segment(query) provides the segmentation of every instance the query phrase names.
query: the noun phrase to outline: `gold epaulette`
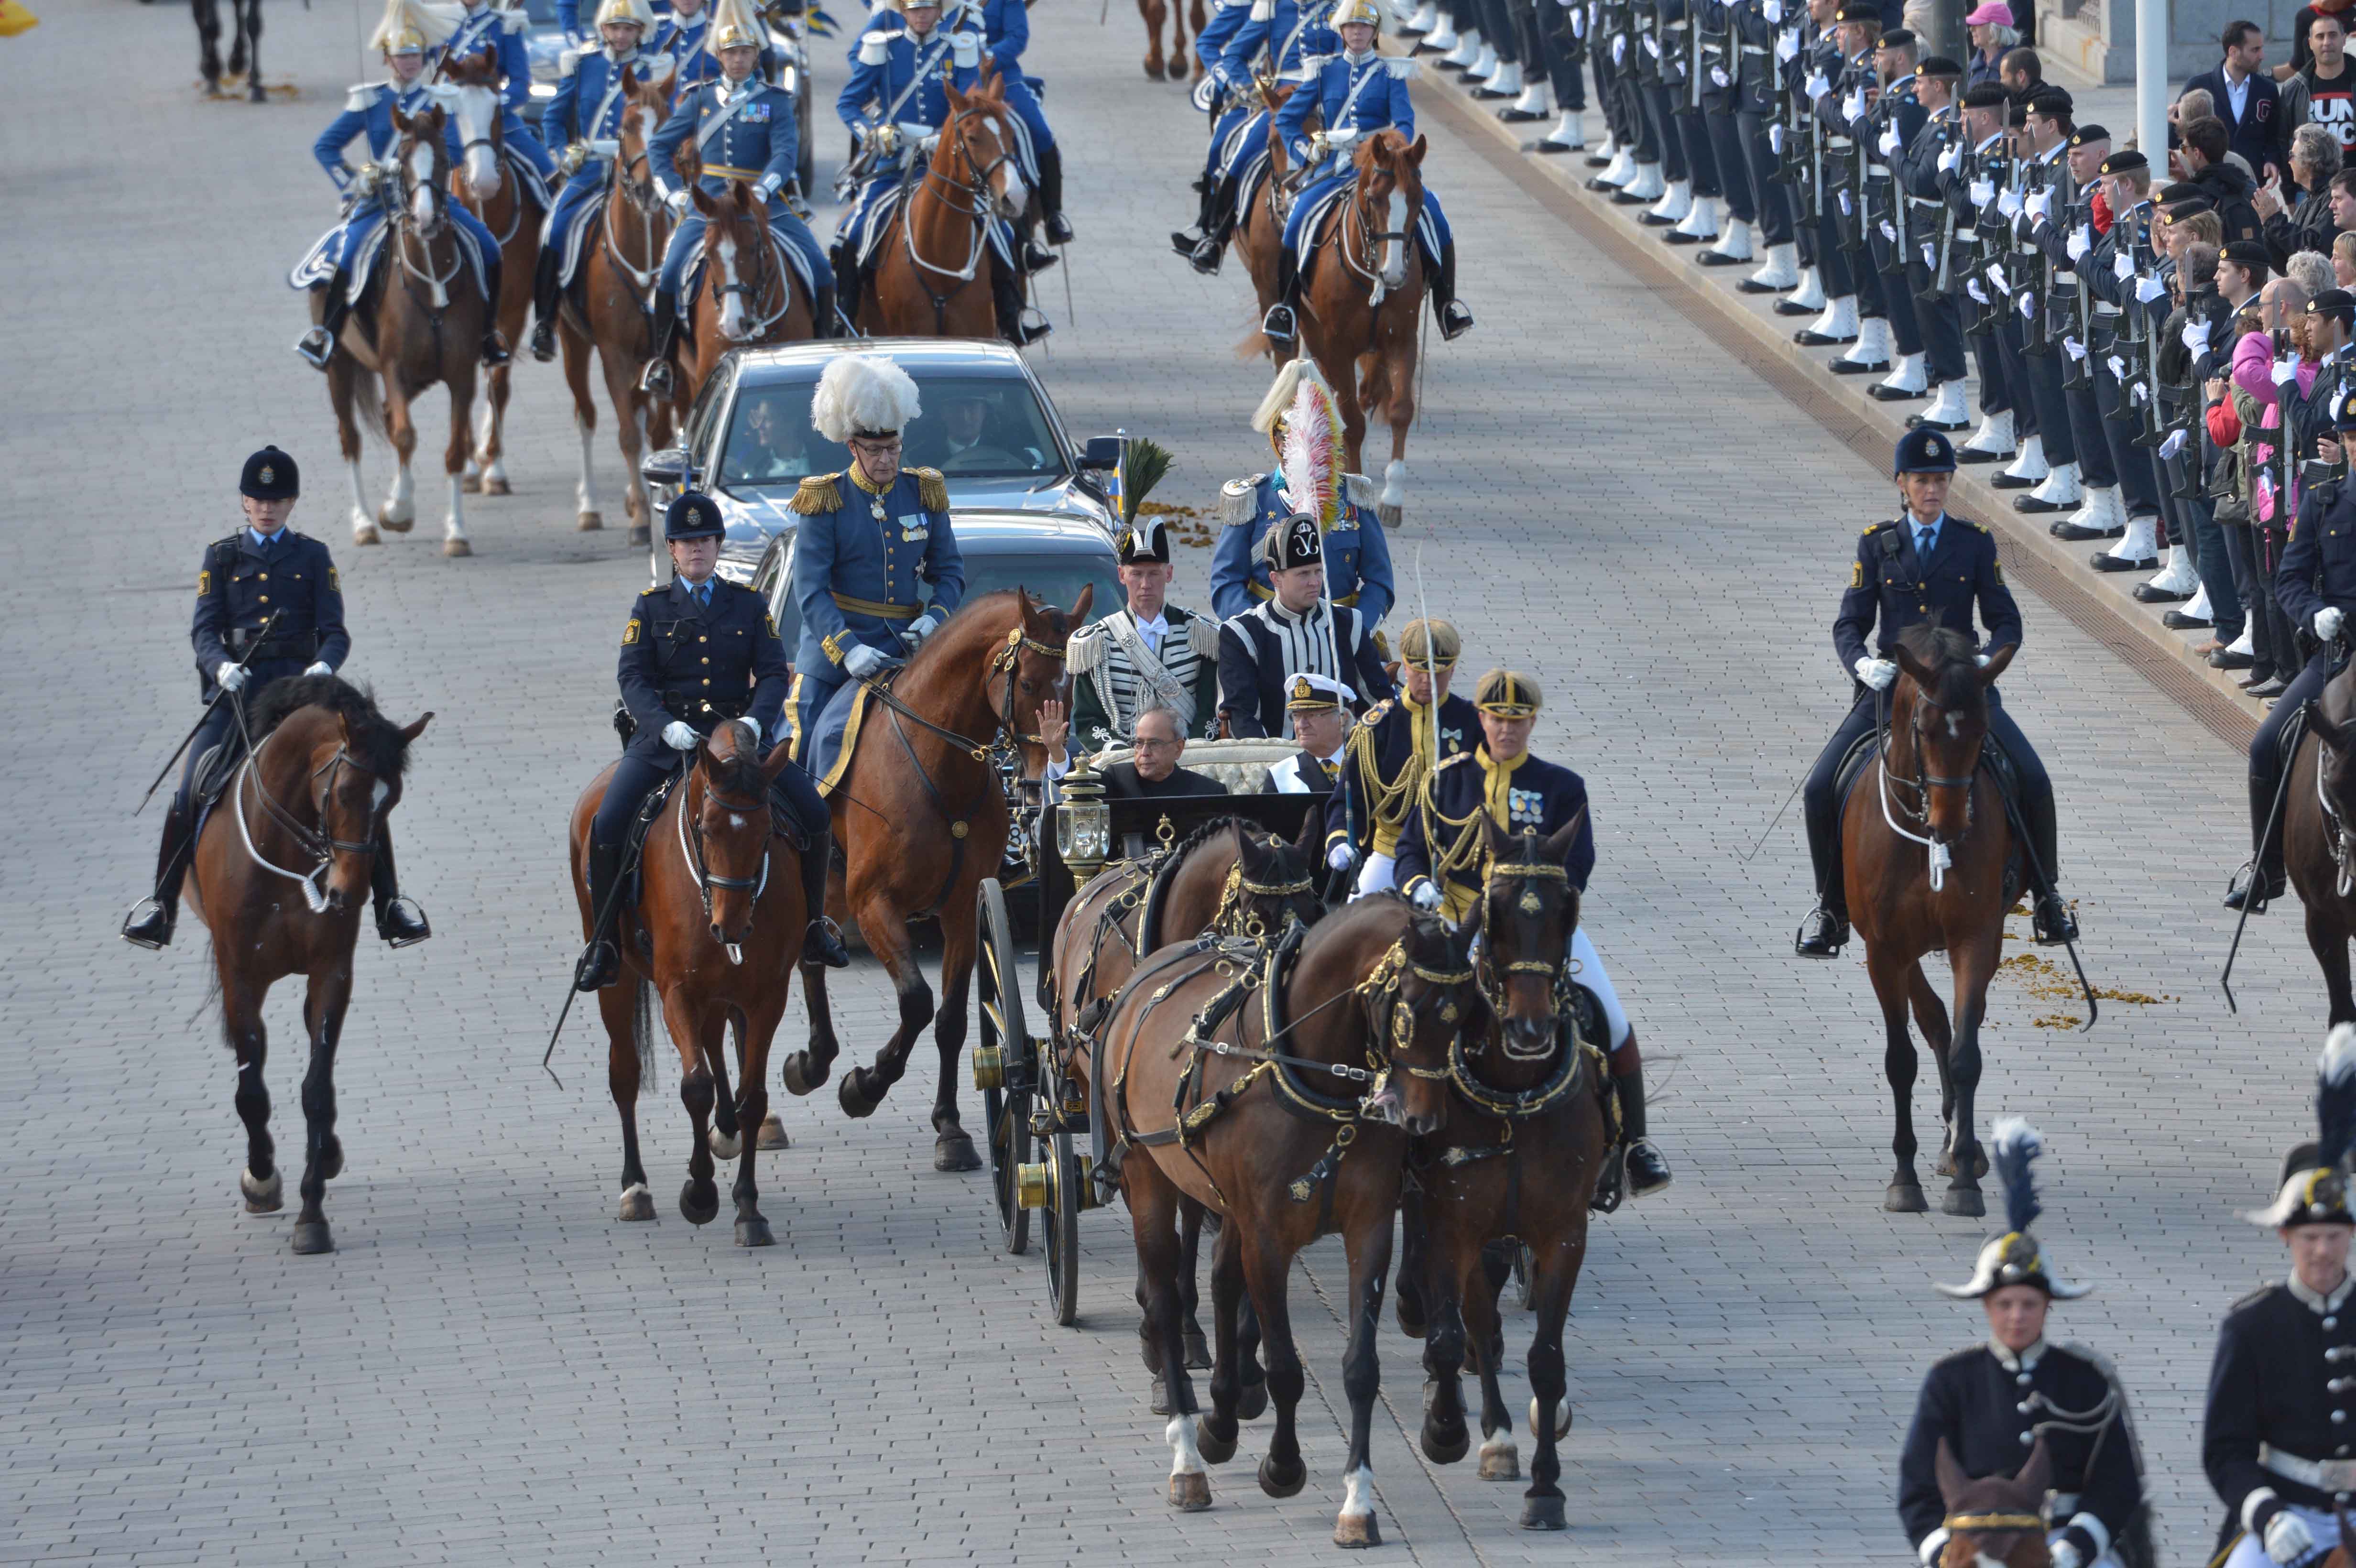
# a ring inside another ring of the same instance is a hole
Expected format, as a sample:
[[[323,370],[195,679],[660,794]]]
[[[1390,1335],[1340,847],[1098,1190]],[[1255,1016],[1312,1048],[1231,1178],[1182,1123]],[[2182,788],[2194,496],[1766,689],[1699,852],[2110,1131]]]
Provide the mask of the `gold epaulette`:
[[[940,470],[917,465],[910,470],[918,480],[921,504],[926,511],[944,512],[948,509],[949,502],[946,481]]]
[[[1984,534],[1992,534],[1992,529],[1987,525],[1967,519],[1960,519],[1967,522],[1970,527]]]
[[[811,516],[841,510],[842,504],[838,485],[841,475],[837,472],[804,476],[790,504],[791,509],[798,515]]]

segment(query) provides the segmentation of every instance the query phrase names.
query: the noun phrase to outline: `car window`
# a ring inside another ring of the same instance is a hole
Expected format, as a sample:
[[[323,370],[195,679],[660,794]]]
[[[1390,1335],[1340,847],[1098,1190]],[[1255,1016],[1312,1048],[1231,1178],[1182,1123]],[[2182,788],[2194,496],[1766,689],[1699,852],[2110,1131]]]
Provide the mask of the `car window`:
[[[1045,413],[1030,384],[1018,377],[919,376],[920,414],[905,433],[904,463],[938,468],[950,478],[1061,476],[1066,472]],[[807,378],[745,387],[734,401],[719,483],[723,485],[791,485],[806,475],[842,470],[851,461],[844,446],[822,439],[810,425],[809,404],[817,375],[814,368]]]
[[[526,14],[530,21],[536,26],[554,26],[557,21],[555,0],[517,0],[519,6]]]
[[[690,411],[680,442],[691,453],[709,450],[711,432],[720,408],[725,403],[729,388],[734,379],[732,371],[723,371],[707,378]]]
[[[968,598],[1019,585],[1039,599],[1065,608],[1075,603],[1083,585],[1096,589],[1086,622],[1098,622],[1124,603],[1112,560],[1079,555],[1008,553],[965,556]],[[798,640],[800,628],[798,603],[791,591],[793,544],[790,540],[771,554],[777,566],[773,578],[766,573],[755,583],[766,594],[789,656]]]

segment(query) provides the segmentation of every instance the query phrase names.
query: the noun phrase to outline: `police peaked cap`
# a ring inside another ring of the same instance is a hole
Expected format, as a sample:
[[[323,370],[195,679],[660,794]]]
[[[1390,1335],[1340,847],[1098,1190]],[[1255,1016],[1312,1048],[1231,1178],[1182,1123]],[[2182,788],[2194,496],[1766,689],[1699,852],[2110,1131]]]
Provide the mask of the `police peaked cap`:
[[[672,542],[725,536],[725,527],[720,508],[712,497],[701,492],[688,490],[678,496],[668,508],[666,522],[666,539]]]
[[[1323,563],[1322,539],[1316,519],[1305,514],[1293,514],[1274,524],[1261,540],[1261,556],[1272,571]]]
[[[2070,137],[2068,145],[2074,148],[2109,141],[2112,136],[2106,128],[2097,124],[2089,123],[2080,125]]]
[[[1977,109],[2007,107],[2010,101],[2010,93],[1997,82],[1983,81],[1967,89],[1963,97],[1963,107]]]
[[[1119,537],[1116,547],[1118,563],[1124,566],[1149,563],[1168,564],[1171,560],[1171,550],[1166,527],[1159,518],[1147,518],[1130,523]]]
[[[241,493],[246,496],[262,500],[293,499],[299,496],[299,472],[295,462],[289,454],[273,445],[266,445],[245,460],[240,484]]]
[[[1896,444],[1893,466],[1893,474],[1927,473],[1954,473],[1958,465],[1953,443],[1944,433],[1926,424],[1908,432]]]

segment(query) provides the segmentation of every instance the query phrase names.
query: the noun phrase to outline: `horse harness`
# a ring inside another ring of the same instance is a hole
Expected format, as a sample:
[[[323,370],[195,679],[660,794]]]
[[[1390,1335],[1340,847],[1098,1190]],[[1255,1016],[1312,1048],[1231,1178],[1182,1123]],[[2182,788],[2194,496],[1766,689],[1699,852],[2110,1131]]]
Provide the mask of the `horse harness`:
[[[442,358],[442,319],[451,302],[447,286],[465,266],[464,247],[458,242],[438,204],[449,198],[441,187],[446,153],[441,143],[412,142],[413,145],[430,145],[433,156],[436,218],[421,226],[411,210],[412,199],[420,188],[406,157],[396,158],[396,180],[401,197],[392,215],[394,253],[403,277],[403,289],[429,321],[434,336],[436,360]],[[448,270],[436,272],[433,242],[445,233],[452,238]],[[409,243],[413,240],[423,252],[423,265],[412,261]],[[431,290],[430,304],[419,295],[420,283]],[[493,300],[486,307],[495,312],[497,303]]]
[[[754,224],[760,236],[755,247],[761,261],[753,271],[750,281],[723,284],[712,249],[712,238],[715,226],[707,222],[703,244],[705,270],[715,317],[731,294],[744,297],[748,324],[744,336],[737,341],[749,344],[762,340],[768,329],[789,312],[795,300],[788,272],[774,231],[764,221]],[[764,316],[760,312],[773,278],[777,285],[777,304]]]
[[[917,177],[913,159],[903,177],[902,191],[928,185],[937,176],[951,194],[935,193],[937,200],[953,214],[964,218],[971,227],[969,254],[960,268],[948,268],[927,261],[917,251],[913,224],[913,196],[904,194],[897,215],[906,253],[915,270],[917,285],[933,307],[937,336],[947,336],[946,313],[950,297],[959,290],[937,293],[924,274],[929,273],[956,280],[960,288],[976,279],[988,243],[990,176],[1013,156],[1003,147],[988,165],[978,167],[969,138],[968,116],[958,115],[953,150],[962,154],[970,180],[954,179],[943,170],[943,158],[927,158],[922,178]]]
[[[376,840],[352,841],[338,839],[327,830],[326,801],[331,794],[335,772],[345,765],[374,780],[379,776],[352,760],[347,746],[339,741],[334,755],[309,774],[318,784],[311,801],[321,826],[316,828],[301,821],[268,792],[258,765],[260,749],[276,737],[274,731],[257,746],[248,740],[246,756],[233,784],[232,810],[249,859],[261,869],[295,882],[302,888],[307,907],[315,914],[327,912],[328,902],[322,882],[335,851],[374,857]],[[264,858],[256,845],[247,818],[245,800],[249,785],[269,820],[280,826],[316,863],[308,873],[293,871]],[[241,732],[245,727],[242,702],[234,709]],[[371,826],[381,810],[380,801],[371,809]]]
[[[1953,867],[1953,849],[1964,841],[1976,819],[1976,784],[1978,769],[1987,764],[1976,754],[1975,773],[1959,778],[1925,773],[1920,725],[1910,716],[1910,730],[1915,738],[1915,768],[1912,778],[1898,780],[1901,789],[1911,789],[1918,805],[1901,804],[1893,815],[1890,791],[1891,776],[1886,762],[1896,730],[1888,718],[1880,723],[1880,754],[1876,760],[1877,787],[1884,821],[1900,837],[1927,848],[1929,886],[1934,893],[1943,890],[1945,871]],[[1929,790],[1935,787],[1960,788],[1965,793],[1965,826],[1964,835],[1951,842],[1931,836]],[[1924,707],[1952,714],[1953,709],[1932,699],[1917,683],[1915,690],[1916,714]],[[1923,829],[1919,834],[1898,821],[1901,815]]]

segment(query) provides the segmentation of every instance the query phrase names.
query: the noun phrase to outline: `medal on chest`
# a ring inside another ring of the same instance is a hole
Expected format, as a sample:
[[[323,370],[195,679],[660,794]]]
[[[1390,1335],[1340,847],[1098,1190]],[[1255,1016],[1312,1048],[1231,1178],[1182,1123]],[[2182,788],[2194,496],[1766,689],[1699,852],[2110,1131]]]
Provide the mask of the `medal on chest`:
[[[873,518],[880,523],[888,520],[888,512],[884,500],[880,496],[871,497],[871,512]]]

